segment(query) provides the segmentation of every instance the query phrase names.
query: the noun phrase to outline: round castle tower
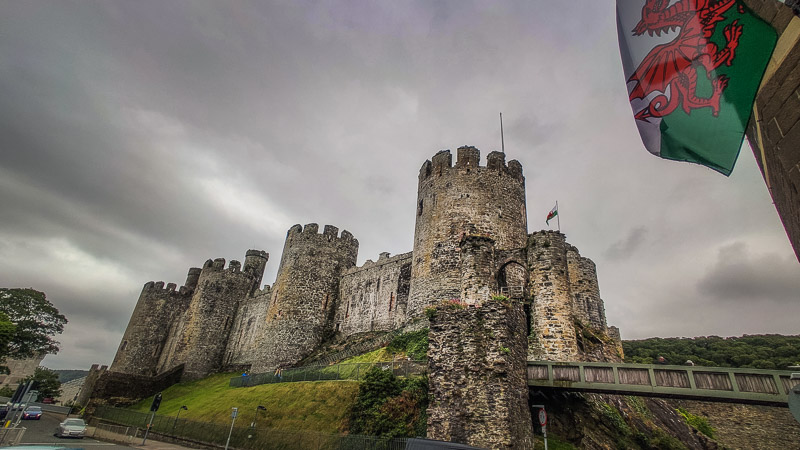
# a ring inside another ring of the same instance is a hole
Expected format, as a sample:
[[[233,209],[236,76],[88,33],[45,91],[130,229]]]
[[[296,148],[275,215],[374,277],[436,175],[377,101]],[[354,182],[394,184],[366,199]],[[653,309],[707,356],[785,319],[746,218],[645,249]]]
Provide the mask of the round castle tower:
[[[178,328],[182,337],[169,350],[168,361],[163,365],[165,369],[185,363],[183,379],[194,379],[202,377],[221,368],[227,341],[232,326],[239,302],[250,294],[259,286],[268,257],[265,251],[249,250],[246,256],[246,263],[243,270],[240,261],[231,260],[226,269],[224,257],[206,261],[199,275],[196,288],[183,322]]]
[[[533,301],[531,323],[531,336],[536,342],[529,342],[529,358],[556,361],[574,361],[578,354],[578,349],[575,331],[573,305],[568,273],[567,246],[565,235],[557,231],[540,231],[530,234],[527,251],[528,265],[531,271],[530,290]]]
[[[165,286],[163,281],[156,282],[150,281],[144,285],[111,367],[111,371],[129,374],[147,376],[156,375],[154,371],[165,344],[172,321],[179,315],[185,312],[197,284],[201,268],[190,268],[185,285],[176,290],[176,283],[170,283]]]
[[[322,233],[318,233],[319,225],[312,223],[302,227],[298,224],[289,229],[275,283],[272,287],[264,332],[261,338],[260,353],[254,360],[251,370],[255,372],[269,371],[278,366],[296,362],[318,345],[330,330],[338,299],[340,279],[345,270],[355,267],[359,243],[350,232],[343,230],[340,237],[338,227],[326,225]]]
[[[521,164],[514,159],[506,165],[504,152],[492,152],[487,156],[487,167],[479,166],[480,151],[473,147],[462,147],[457,150],[457,163],[452,166],[452,156],[449,150],[440,151],[422,165],[419,176],[417,207],[410,292],[408,303],[409,316],[420,316],[426,306],[462,295],[462,274],[459,247],[463,236],[483,236],[491,238],[497,250],[524,248],[527,240],[525,185]]]

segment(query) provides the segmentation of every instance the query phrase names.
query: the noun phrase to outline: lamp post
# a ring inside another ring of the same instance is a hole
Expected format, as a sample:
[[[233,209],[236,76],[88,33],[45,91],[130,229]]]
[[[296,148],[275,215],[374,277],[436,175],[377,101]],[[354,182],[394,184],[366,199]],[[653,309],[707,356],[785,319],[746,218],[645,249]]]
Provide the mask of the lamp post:
[[[251,428],[255,428],[258,414],[259,409],[260,410],[266,410],[266,407],[259,405],[256,409],[255,411],[254,418],[253,422],[251,424]]]
[[[184,405],[180,407],[176,415],[176,419],[175,420],[173,426],[172,434],[174,434],[179,416],[182,410],[188,410],[187,406],[185,405]]]

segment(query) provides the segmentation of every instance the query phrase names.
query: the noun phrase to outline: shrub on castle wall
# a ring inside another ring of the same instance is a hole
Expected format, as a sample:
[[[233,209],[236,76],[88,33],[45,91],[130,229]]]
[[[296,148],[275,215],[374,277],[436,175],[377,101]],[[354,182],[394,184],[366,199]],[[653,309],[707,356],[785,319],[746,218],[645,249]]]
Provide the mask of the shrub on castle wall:
[[[398,378],[389,370],[384,370],[376,366],[369,370],[359,388],[359,394],[351,409],[348,427],[350,433],[386,437],[412,437],[424,434],[427,426],[426,411],[428,400],[427,377],[417,377],[405,379]]]

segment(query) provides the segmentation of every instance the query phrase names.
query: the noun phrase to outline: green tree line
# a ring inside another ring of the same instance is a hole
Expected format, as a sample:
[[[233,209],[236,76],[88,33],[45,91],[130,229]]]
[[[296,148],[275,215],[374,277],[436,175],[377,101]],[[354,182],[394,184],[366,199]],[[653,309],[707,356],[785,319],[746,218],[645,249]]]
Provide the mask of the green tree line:
[[[657,338],[623,341],[626,362],[633,363],[656,364],[660,355],[666,364],[683,365],[690,359],[695,365],[725,367],[738,367],[768,369],[785,369],[789,366],[800,365],[800,336],[768,335],[746,335],[739,337],[724,337],[715,336],[688,338]]]

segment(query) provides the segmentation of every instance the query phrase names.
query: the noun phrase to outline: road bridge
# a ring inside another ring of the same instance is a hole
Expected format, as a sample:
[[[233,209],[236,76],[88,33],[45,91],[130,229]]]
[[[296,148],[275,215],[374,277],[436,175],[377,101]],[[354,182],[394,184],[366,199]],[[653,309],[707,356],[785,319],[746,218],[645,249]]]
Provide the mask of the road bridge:
[[[673,398],[768,405],[788,407],[788,394],[791,388],[800,381],[791,379],[791,371],[712,367],[612,363],[581,362],[528,361],[527,370],[528,385],[575,391]]]

